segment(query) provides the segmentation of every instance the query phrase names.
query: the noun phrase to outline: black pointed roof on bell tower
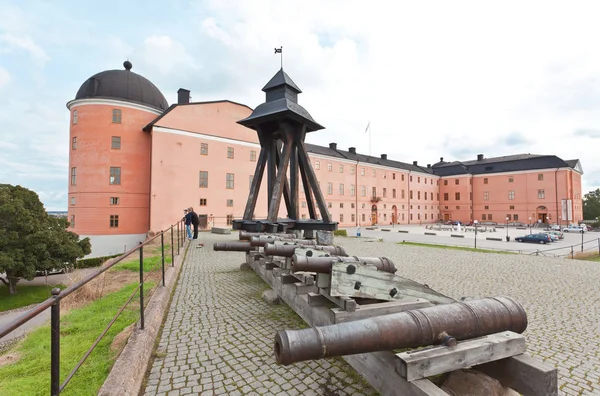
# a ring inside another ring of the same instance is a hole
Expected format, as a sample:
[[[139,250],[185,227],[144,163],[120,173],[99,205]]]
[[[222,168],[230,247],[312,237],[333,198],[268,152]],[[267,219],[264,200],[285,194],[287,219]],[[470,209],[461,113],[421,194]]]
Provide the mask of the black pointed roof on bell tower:
[[[262,89],[266,95],[266,101],[257,107],[250,116],[245,119],[238,121],[238,123],[252,129],[258,129],[258,127],[266,123],[283,121],[287,119],[302,124],[306,124],[308,133],[325,128],[317,123],[308,112],[303,107],[298,104],[298,94],[303,93],[290,77],[281,68]]]

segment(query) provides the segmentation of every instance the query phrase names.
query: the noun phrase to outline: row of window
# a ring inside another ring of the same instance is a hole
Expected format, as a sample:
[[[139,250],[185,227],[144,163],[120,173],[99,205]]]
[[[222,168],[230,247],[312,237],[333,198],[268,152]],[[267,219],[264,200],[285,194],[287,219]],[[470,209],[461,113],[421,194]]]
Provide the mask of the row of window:
[[[117,136],[112,136],[111,139],[111,149],[117,149],[117,150],[121,149],[121,137]],[[76,150],[77,149],[78,141],[76,136],[72,138],[72,150]]]
[[[119,205],[120,203],[120,198],[118,197],[110,197],[109,201],[110,205]],[[76,201],[76,199],[75,197],[71,197],[70,202],[71,205],[75,205]]]
[[[112,185],[120,185],[121,183],[121,167],[110,167],[109,176],[109,184]],[[71,170],[71,185],[76,185],[77,169],[76,167],[72,167]]]
[[[200,150],[200,154],[203,155],[208,155],[209,152],[208,147],[208,143],[201,143]],[[235,151],[233,147],[227,147],[227,158],[230,159],[234,159],[235,155]],[[250,153],[250,161],[251,161],[255,162],[257,153],[255,150],[251,150]]]
[[[122,111],[119,109],[113,109],[112,112],[112,123],[115,123],[120,124],[122,119]],[[74,125],[78,124],[78,110],[74,110],[72,114],[72,124]]]
[[[314,168],[320,171],[321,167],[320,161],[314,161]],[[327,164],[327,170],[331,172],[333,169],[333,164],[329,162]],[[340,173],[344,173],[344,165],[340,164],[338,167]],[[361,176],[365,176],[366,172],[365,168],[360,168],[360,172]],[[350,174],[354,175],[354,166],[349,166]],[[372,176],[376,178],[377,172],[373,168],[372,172]],[[392,179],[396,181],[396,173],[392,173]],[[405,175],[401,173],[401,181],[405,181]],[[383,175],[383,179],[387,179],[387,174],[384,170]],[[413,180],[413,175],[409,175],[409,181],[412,182]],[[420,175],[417,179],[417,183],[421,183],[421,178]],[[427,183],[428,178],[424,178],[424,184],[428,184]],[[433,185],[433,178],[429,179],[431,185]]]
[[[541,189],[540,188],[537,195],[538,199],[545,199],[545,190]],[[514,200],[515,198],[515,192],[514,190],[510,190],[509,192],[508,190],[508,199],[510,200]],[[487,199],[488,201],[490,196],[489,191],[484,191],[483,194],[483,199],[487,201]],[[460,196],[461,196],[459,192],[455,192],[455,200],[460,200]],[[448,201],[449,199],[449,193],[444,193],[444,201]],[[472,193],[469,193],[470,200],[472,200]]]
[[[544,175],[542,174],[538,174],[538,181],[543,181],[544,179]],[[514,181],[514,177],[513,176],[509,176],[508,178],[508,182],[511,183],[515,182]],[[483,184],[488,184],[489,180],[488,178],[483,178]],[[460,179],[454,179],[455,185],[459,185],[460,183]],[[449,182],[448,180],[444,180],[444,185],[447,186]],[[469,183],[472,184],[472,178],[469,178]]]
[[[109,227],[112,228],[118,228],[119,224],[119,215],[110,215],[109,222]],[[74,228],[76,224],[75,221],[76,220],[75,215],[70,215],[69,227]]]

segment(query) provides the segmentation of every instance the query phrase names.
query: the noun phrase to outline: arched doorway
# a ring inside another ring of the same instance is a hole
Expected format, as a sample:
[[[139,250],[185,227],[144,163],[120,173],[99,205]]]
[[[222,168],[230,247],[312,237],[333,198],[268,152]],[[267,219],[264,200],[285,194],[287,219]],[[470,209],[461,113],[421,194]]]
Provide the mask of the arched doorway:
[[[398,206],[394,205],[392,207],[392,224],[397,224],[398,222],[398,216],[397,207]]]
[[[537,218],[539,221],[540,219],[542,223],[547,223],[548,221],[548,212],[547,207],[543,206],[538,206],[536,209],[537,214]]]
[[[376,205],[372,205],[371,214],[371,219],[372,225],[376,225],[378,221],[378,210]]]

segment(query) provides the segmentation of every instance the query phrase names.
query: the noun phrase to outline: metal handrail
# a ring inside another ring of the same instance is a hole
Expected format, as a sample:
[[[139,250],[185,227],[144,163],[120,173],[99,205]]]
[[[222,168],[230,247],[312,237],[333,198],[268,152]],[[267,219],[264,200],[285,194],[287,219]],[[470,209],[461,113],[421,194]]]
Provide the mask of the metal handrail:
[[[180,249],[184,244],[185,239],[183,233],[185,228],[181,220],[127,251],[107,264],[62,291],[58,288],[52,289],[52,296],[0,329],[0,339],[51,307],[51,387],[50,392],[52,396],[60,394],[118,318],[139,291],[140,298],[140,329],[144,330],[144,287],[143,248],[159,237],[161,238],[161,262],[151,268],[150,272],[154,271],[160,263],[162,268],[162,286],[165,287],[165,273],[164,266],[165,262],[164,241],[164,235],[167,231],[171,231],[171,266],[174,266],[175,247],[174,242],[174,232],[177,232],[177,255],[181,254]],[[61,385],[60,380],[60,301],[128,257],[137,250],[139,250],[140,276],[139,284],[124,304],[80,360],[67,376]]]

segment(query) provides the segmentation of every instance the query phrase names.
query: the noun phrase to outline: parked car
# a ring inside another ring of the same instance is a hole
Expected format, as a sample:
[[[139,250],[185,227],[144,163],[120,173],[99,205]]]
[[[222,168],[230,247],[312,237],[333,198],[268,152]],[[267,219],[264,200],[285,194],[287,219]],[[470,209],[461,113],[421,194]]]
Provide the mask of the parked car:
[[[520,242],[529,243],[533,243],[546,244],[551,242],[552,241],[550,236],[546,234],[529,234],[531,235],[527,235],[520,237],[515,238],[515,241]]]
[[[563,228],[562,231],[563,233],[568,232],[578,233],[587,232],[587,226],[583,225],[583,226],[578,225],[574,225],[572,224],[567,227]]]
[[[546,231],[545,233],[555,236],[559,239],[563,239],[564,238],[564,234],[559,230],[552,230],[550,231]]]
[[[515,226],[520,227],[525,226],[525,224],[521,222],[509,222],[508,225],[511,226]]]
[[[561,231],[561,226],[557,224],[555,224],[550,227],[550,230],[555,231]]]
[[[545,231],[539,234],[546,235],[550,236],[552,242],[555,242],[559,240],[559,237],[556,235],[552,234],[552,231]]]

